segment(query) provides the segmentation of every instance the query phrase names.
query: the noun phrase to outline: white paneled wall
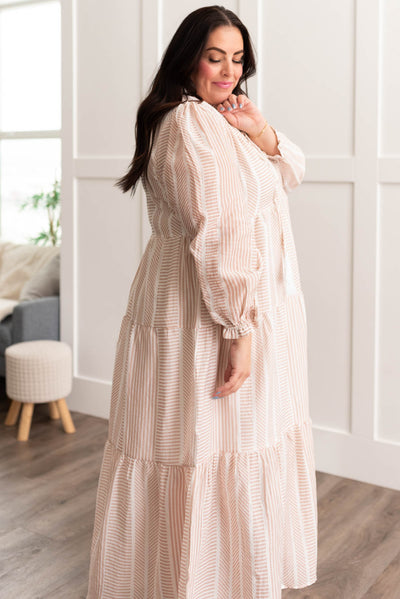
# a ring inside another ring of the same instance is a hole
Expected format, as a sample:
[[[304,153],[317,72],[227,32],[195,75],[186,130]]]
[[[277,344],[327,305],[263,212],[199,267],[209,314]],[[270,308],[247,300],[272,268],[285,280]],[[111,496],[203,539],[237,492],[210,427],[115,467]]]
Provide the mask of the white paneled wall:
[[[301,146],[308,158],[304,183],[289,195],[291,215],[307,308],[310,404],[313,421],[317,466],[320,470],[400,489],[400,374],[397,342],[400,337],[400,267],[399,263],[400,181],[400,80],[398,73],[400,5],[397,0],[338,0],[329,3],[316,0],[239,0],[223,4],[238,13],[248,28],[257,50],[258,72],[249,82],[249,96],[260,106],[267,120]],[[130,287],[150,232],[142,187],[132,199],[112,185],[126,171],[134,150],[134,122],[138,105],[147,91],[162,54],[177,27],[188,12],[211,2],[160,0],[63,0],[63,164],[62,216],[63,234],[61,296],[62,336],[74,349],[74,387],[69,402],[72,409],[108,418],[115,346]]]
[[[398,224],[400,223],[400,207],[399,184],[380,184],[380,241],[379,245],[380,257],[379,290],[379,301],[377,341],[378,348],[377,391],[376,432],[379,438],[398,443],[400,439],[400,377],[399,358],[400,320],[399,313],[400,299],[399,270],[400,240]]]
[[[340,182],[321,183],[305,181],[290,197],[291,216],[304,292],[306,297],[309,346],[309,380],[311,412],[314,426],[327,426],[336,431],[349,432],[351,425],[351,340],[352,268],[353,188],[350,183]]]

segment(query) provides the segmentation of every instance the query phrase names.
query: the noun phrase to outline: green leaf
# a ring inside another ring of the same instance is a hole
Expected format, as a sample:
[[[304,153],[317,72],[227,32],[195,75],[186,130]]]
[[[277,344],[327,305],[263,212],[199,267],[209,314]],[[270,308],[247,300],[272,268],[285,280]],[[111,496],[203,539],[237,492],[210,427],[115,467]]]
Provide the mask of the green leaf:
[[[50,191],[46,191],[46,194],[42,189],[41,193],[34,194],[25,200],[20,205],[20,210],[31,208],[37,210],[46,210],[48,218],[48,231],[42,231],[35,237],[30,238],[31,242],[44,245],[49,242],[55,245],[59,237],[61,240],[60,213],[61,207],[60,203],[61,197],[61,182],[56,178],[53,183]]]

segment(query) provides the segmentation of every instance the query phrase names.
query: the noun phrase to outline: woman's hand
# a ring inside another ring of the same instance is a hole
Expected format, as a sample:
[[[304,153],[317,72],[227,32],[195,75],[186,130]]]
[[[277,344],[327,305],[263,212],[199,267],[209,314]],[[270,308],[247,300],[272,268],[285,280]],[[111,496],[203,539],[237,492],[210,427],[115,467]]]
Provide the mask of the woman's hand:
[[[256,136],[262,129],[265,123],[265,119],[260,111],[254,103],[244,94],[236,95],[232,94],[222,103],[215,105],[215,107],[226,119],[229,123],[240,130],[245,132],[251,137]]]
[[[245,94],[237,95],[232,94],[223,102],[214,106],[226,119],[231,125],[248,134],[251,140],[263,151],[270,156],[275,155],[281,155],[278,145],[278,140],[275,130],[268,124],[266,127],[266,121],[260,111],[255,105]]]
[[[231,341],[228,364],[224,374],[225,384],[216,389],[215,398],[225,397],[236,392],[250,375],[251,369],[251,353],[252,333],[248,334]]]

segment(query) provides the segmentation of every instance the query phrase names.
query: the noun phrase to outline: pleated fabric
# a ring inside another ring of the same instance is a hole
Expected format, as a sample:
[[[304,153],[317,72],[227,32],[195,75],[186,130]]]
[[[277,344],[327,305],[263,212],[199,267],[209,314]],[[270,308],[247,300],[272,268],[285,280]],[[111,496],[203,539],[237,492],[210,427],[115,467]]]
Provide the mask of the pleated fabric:
[[[234,127],[209,103],[185,95],[182,102],[165,116],[157,132],[150,161],[148,182],[143,179],[152,233],[132,283],[116,347],[110,407],[109,430],[100,471],[90,559],[88,599],[279,599],[282,587],[301,588],[316,581],[317,549],[317,508],[312,424],[309,413],[307,359],[307,318],[289,212],[287,193],[301,183],[306,168],[303,151],[281,132],[276,130],[280,155],[268,156],[243,132]],[[215,388],[223,383],[231,341],[252,331],[252,372],[238,391],[224,398],[212,399]]]

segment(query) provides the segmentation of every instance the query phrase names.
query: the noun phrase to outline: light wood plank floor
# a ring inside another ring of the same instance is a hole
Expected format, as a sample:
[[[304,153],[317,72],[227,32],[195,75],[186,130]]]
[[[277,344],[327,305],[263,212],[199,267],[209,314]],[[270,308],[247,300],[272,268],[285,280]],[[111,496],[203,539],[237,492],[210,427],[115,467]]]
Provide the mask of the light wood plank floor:
[[[35,406],[29,442],[17,442],[16,427],[4,427],[4,419],[10,402],[3,397],[0,404],[0,598],[5,599],[86,599],[90,544],[98,478],[108,424],[106,420],[71,412],[77,432],[69,435],[63,432],[61,422],[49,420],[47,404]],[[306,589],[282,591],[282,599],[400,599],[400,492],[317,472],[319,508],[319,554],[318,581]]]

